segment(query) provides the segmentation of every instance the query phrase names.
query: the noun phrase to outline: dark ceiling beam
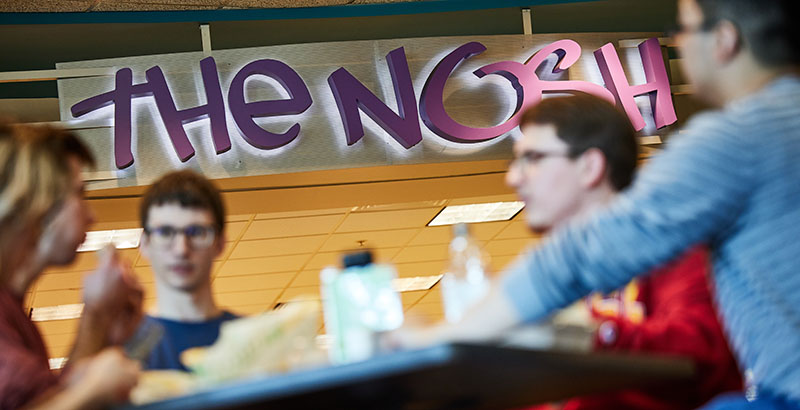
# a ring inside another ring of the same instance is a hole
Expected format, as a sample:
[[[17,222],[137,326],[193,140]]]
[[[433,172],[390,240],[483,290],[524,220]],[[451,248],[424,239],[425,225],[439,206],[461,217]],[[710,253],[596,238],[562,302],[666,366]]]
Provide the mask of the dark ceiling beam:
[[[168,11],[86,12],[64,12],[0,13],[0,25],[63,24],[154,23],[237,21],[260,20],[282,20],[320,18],[364,17],[431,13],[533,6],[597,1],[597,0],[429,0],[395,3],[364,4],[298,8],[236,9]]]

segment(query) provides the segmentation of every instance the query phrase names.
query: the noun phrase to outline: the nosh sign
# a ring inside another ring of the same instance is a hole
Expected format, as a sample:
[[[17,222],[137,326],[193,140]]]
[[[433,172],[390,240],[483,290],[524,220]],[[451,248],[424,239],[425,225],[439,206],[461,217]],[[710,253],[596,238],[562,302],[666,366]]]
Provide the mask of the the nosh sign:
[[[456,122],[446,111],[444,101],[445,84],[460,63],[485,51],[486,47],[478,42],[469,42],[458,47],[440,60],[428,75],[418,101],[415,92],[404,47],[396,48],[386,55],[398,110],[391,108],[345,68],[336,69],[327,77],[327,84],[335,100],[344,130],[344,136],[348,145],[356,144],[365,135],[360,114],[365,113],[406,150],[411,149],[422,140],[422,123],[439,137],[458,143],[471,143],[489,140],[502,135],[518,125],[519,113],[541,100],[543,94],[581,91],[593,94],[613,102],[624,109],[637,131],[646,125],[634,100],[634,96],[649,95],[656,127],[663,127],[676,121],[667,74],[658,40],[650,39],[638,45],[646,79],[644,84],[630,85],[613,44],[608,43],[595,51],[594,56],[606,87],[585,80],[544,81],[535,72],[551,54],[558,56],[555,72],[566,70],[580,59],[581,47],[573,40],[559,40],[544,47],[524,62],[502,61],[486,65],[473,72],[478,79],[494,73],[509,80],[516,93],[515,107],[512,114],[501,124],[482,128]],[[304,113],[314,102],[305,82],[292,67],[277,59],[259,59],[246,64],[233,77],[224,96],[215,59],[209,56],[199,62],[206,104],[178,110],[161,67],[156,65],[145,71],[146,82],[133,84],[133,70],[124,67],[116,72],[114,89],[78,102],[71,107],[72,115],[77,118],[109,105],[114,104],[114,154],[116,166],[121,169],[133,165],[132,140],[132,99],[151,95],[177,157],[184,162],[196,153],[187,135],[185,125],[200,119],[209,119],[211,136],[216,153],[221,154],[231,149],[231,139],[226,121],[229,113],[245,141],[257,149],[270,150],[287,144],[300,136],[302,124],[296,123],[283,133],[273,133],[258,125],[254,119]],[[257,75],[271,77],[283,87],[290,98],[274,100],[247,101],[245,85],[247,78]]]

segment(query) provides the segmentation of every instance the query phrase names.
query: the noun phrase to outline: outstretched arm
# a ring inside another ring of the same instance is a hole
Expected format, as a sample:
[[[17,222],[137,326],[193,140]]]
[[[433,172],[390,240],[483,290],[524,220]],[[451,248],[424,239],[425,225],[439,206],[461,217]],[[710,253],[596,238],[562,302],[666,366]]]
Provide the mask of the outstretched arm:
[[[582,223],[574,223],[548,237],[540,247],[522,257],[505,272],[485,300],[472,309],[460,323],[439,325],[431,329],[403,330],[391,336],[391,345],[410,347],[452,340],[484,340],[499,336],[505,330],[522,322],[538,320],[595,290],[609,292],[675,257],[691,246],[702,241],[711,241],[732,227],[755,183],[752,152],[739,125],[724,122],[714,114],[695,119],[691,132],[674,137],[668,149],[651,162],[637,179],[633,188],[623,194],[606,210],[598,212]]]
[[[733,123],[720,114],[709,114],[694,120],[686,133],[673,137],[668,148],[645,167],[630,190],[624,192],[608,209],[592,214],[586,222],[571,224],[548,237],[539,248],[527,255],[503,276],[504,288],[524,320],[536,320],[593,291],[609,292],[675,258],[688,248],[700,242],[717,243],[729,232],[736,229],[738,218],[758,184],[755,174],[753,142],[744,126]]]

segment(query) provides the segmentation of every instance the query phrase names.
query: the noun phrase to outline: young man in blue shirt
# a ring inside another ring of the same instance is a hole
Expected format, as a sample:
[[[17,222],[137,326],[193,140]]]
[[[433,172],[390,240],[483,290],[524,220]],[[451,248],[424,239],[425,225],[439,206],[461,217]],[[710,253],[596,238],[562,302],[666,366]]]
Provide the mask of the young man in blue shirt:
[[[187,370],[180,360],[180,354],[188,348],[212,345],[219,335],[220,327],[223,322],[237,318],[232,313],[219,309],[214,300],[211,287],[212,262],[223,251],[225,242],[223,202],[217,189],[206,178],[192,171],[178,171],[166,174],[152,185],[145,194],[140,207],[141,222],[144,229],[140,247],[142,255],[150,261],[154,275],[157,297],[155,313],[146,316],[142,329],[155,324],[160,325],[165,332],[144,363],[146,368]]]

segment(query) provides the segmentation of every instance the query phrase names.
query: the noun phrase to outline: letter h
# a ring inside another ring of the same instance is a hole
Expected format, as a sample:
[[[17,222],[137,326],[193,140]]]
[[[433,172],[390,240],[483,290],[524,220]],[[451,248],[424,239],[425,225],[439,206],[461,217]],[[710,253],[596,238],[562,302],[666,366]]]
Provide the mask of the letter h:
[[[212,57],[207,57],[200,62],[207,103],[190,109],[178,110],[171,95],[162,71],[159,66],[155,66],[146,71],[147,82],[133,85],[132,72],[131,68],[124,68],[117,71],[115,79],[115,89],[79,102],[71,107],[73,117],[78,118],[86,114],[111,104],[115,105],[114,144],[115,161],[117,168],[123,169],[133,164],[134,160],[131,145],[131,99],[153,94],[161,117],[177,155],[183,163],[192,157],[195,151],[189,140],[183,127],[185,123],[189,123],[208,116],[211,123],[211,131],[216,152],[221,153],[230,149],[231,145],[226,125],[224,104],[215,62]]]
[[[619,58],[612,44],[608,43],[594,52],[599,67],[606,86],[614,95],[618,105],[622,106],[637,132],[645,127],[645,122],[634,100],[635,96],[649,94],[651,106],[655,120],[656,127],[661,128],[677,121],[676,115],[672,100],[670,85],[663,59],[659,42],[657,38],[651,38],[638,45],[647,83],[638,85],[630,85],[627,80]]]

